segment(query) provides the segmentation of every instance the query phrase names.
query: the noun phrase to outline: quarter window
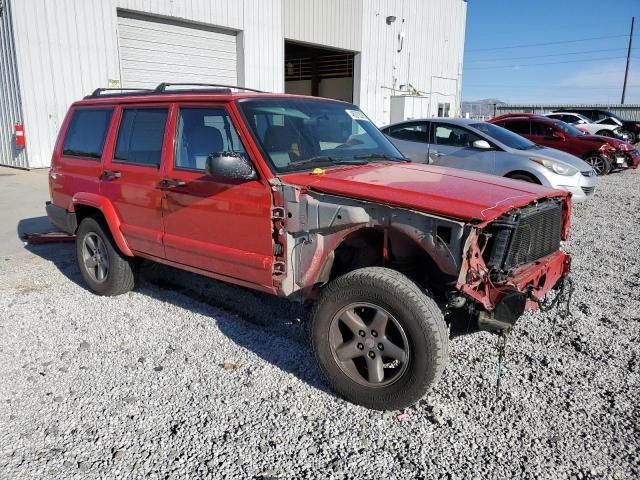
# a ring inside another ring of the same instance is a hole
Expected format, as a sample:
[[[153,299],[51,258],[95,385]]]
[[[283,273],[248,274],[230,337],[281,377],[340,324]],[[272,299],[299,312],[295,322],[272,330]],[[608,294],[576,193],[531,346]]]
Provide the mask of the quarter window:
[[[63,148],[63,155],[66,156],[93,159],[100,159],[102,154],[107,132],[113,113],[113,109],[77,109],[74,113],[69,127],[66,136]]]
[[[191,108],[187,107],[180,109],[177,128],[175,163],[176,168],[205,171],[207,157],[211,154],[226,152],[233,152],[247,155],[245,150],[228,113],[224,108]]]
[[[119,128],[114,161],[118,162],[159,167],[161,160],[163,142],[168,111],[168,108],[132,108],[123,110]]]

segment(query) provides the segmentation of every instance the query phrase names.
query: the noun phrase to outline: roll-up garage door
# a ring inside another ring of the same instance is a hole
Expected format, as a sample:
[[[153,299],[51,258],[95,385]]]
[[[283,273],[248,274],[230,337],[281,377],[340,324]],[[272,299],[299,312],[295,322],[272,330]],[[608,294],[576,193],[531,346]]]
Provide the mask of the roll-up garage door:
[[[236,34],[201,25],[118,11],[119,47],[122,87],[138,87],[151,88],[162,82],[184,82],[217,83],[236,85],[237,77]]]

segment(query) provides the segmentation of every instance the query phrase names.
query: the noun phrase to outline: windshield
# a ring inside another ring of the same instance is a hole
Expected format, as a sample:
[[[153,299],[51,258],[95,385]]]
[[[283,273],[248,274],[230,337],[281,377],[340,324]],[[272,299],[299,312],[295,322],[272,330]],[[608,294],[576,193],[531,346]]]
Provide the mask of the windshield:
[[[536,144],[521,136],[506,129],[496,125],[488,123],[479,123],[470,125],[471,127],[476,129],[508,147],[520,150],[527,150],[535,148]]]
[[[238,101],[238,105],[252,133],[273,169],[279,173],[345,164],[361,164],[376,161],[405,161],[403,156],[358,108],[350,104],[303,98],[282,97],[265,99],[247,99]]]

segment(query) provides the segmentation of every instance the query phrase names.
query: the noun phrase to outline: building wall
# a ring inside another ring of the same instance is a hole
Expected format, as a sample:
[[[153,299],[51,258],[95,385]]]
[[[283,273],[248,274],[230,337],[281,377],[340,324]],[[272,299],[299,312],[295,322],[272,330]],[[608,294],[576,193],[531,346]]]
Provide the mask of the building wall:
[[[15,49],[11,4],[5,4],[5,8],[0,21],[0,165],[7,165],[26,168],[27,164],[26,151],[15,148],[14,131],[15,122],[22,121],[22,115]]]
[[[60,125],[70,104],[98,87],[107,85],[108,79],[119,79],[115,9],[110,1],[94,0],[58,0],[54,2],[35,0],[12,0],[18,72],[20,78],[22,103],[27,143],[27,152],[30,168],[44,167],[50,165],[50,158]]]
[[[462,64],[463,58],[467,3],[463,0],[369,0],[363,3],[363,48],[359,57],[358,73],[354,87],[354,99],[373,121],[380,125],[390,122],[390,98],[401,86],[410,84],[421,93],[430,97],[428,117],[436,115],[438,103],[451,102],[451,116],[459,115]],[[396,21],[387,26],[386,20],[387,16],[396,16]],[[399,36],[403,31],[404,35],[401,43]]]
[[[238,80],[241,85],[276,92],[284,92],[284,39],[355,51],[353,100],[379,125],[389,123],[391,90],[408,83],[426,94],[432,92],[430,110],[437,113],[437,102],[451,99],[453,114],[458,112],[466,6],[465,0],[129,0],[10,0],[12,17],[9,26],[13,29],[17,76],[20,80],[20,95],[27,139],[28,166],[32,168],[48,166],[59,127],[70,104],[95,89],[121,79],[118,49],[117,10],[122,9],[200,23],[238,32]],[[15,88],[1,98],[12,98],[2,109],[3,122],[19,117],[19,102]],[[3,61],[13,58],[4,42]],[[399,32],[405,32],[404,43],[399,53]],[[391,14],[398,18],[388,26],[385,20]],[[3,75],[14,70],[3,67]],[[4,37],[9,29],[3,28]]]
[[[362,47],[362,20],[363,0],[283,0],[283,11],[284,37],[289,40],[320,45],[353,51],[360,51]]]
[[[58,131],[70,104],[99,87],[108,86],[110,80],[121,80],[118,50],[117,8],[211,25],[239,32],[239,77],[245,86],[276,92],[284,91],[283,65],[284,55],[281,0],[195,0],[189,1],[155,0],[59,0],[53,2],[37,0],[11,0],[14,14],[12,23],[15,34],[17,69],[21,82],[22,106],[26,126],[28,167],[35,168],[48,166]]]

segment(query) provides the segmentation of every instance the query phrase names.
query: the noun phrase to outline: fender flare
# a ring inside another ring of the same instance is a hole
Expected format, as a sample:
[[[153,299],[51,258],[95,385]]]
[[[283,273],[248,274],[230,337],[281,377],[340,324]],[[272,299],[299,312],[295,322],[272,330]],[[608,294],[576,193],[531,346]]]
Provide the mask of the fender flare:
[[[84,205],[98,209],[102,214],[107,223],[113,238],[121,252],[125,255],[130,257],[134,256],[125,239],[120,228],[121,223],[113,205],[108,199],[98,194],[85,192],[78,192],[73,197],[67,211],[75,213],[77,205]]]

